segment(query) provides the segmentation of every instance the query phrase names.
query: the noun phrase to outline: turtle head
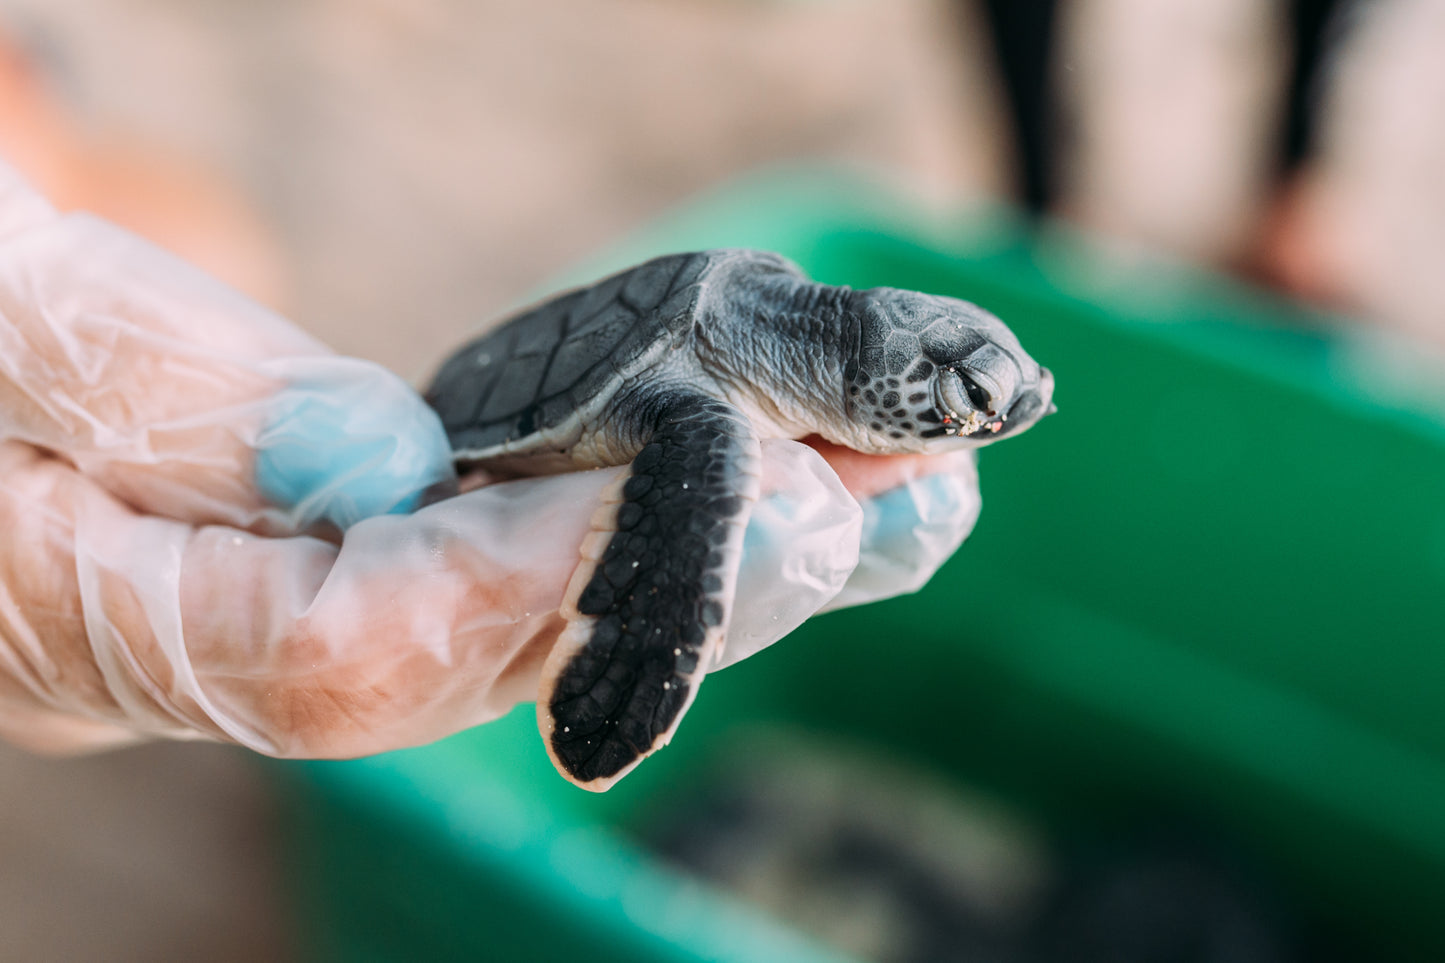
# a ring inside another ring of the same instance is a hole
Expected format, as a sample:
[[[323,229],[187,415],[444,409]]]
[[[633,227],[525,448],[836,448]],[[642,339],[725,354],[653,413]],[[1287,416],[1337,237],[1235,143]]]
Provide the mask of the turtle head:
[[[889,288],[877,288],[851,293],[848,312],[859,322],[856,355],[845,364],[845,405],[853,446],[878,451],[936,451],[961,445],[975,447],[1022,432],[1052,410],[1053,377],[1024,351],[1016,337],[996,316],[966,301]]]

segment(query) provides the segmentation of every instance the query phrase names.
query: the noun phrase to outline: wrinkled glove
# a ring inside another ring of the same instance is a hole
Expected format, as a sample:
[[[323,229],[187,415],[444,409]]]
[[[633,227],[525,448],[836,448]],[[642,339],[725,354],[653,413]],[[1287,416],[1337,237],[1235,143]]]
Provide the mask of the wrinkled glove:
[[[379,366],[336,356],[298,329],[135,237],[89,216],[61,216],[8,171],[0,169],[0,738],[49,751],[81,750],[159,736],[225,739],[277,757],[342,757],[420,744],[487,721],[536,696],[540,668],[563,623],[557,612],[599,496],[623,468],[493,484],[418,509],[430,493],[455,483],[440,422],[411,389]],[[773,643],[825,605],[854,604],[915,589],[950,555],[971,528],[979,507],[972,454],[874,459],[830,446],[765,442],[763,495],[747,530],[737,606],[719,665],[732,663]]]

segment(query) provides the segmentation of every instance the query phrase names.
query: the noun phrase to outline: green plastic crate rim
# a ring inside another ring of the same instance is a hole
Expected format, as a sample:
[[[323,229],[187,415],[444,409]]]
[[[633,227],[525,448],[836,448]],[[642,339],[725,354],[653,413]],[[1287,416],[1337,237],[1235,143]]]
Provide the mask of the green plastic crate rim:
[[[752,909],[652,859],[626,828],[706,771],[740,729],[769,723],[843,738],[995,792],[1052,828],[1121,825],[1160,806],[1219,828],[1282,881],[1306,920],[1329,920],[1373,951],[1424,959],[1445,955],[1445,734],[1439,722],[1445,663],[1440,627],[1445,571],[1445,404],[1422,354],[1209,274],[1151,261],[1130,267],[1054,227],[1033,231],[999,209],[935,216],[861,177],[808,169],[759,175],[688,208],[570,275],[574,282],[671,250],[738,245],[781,250],[823,282],[915,288],[973,299],[1004,317],[1058,380],[1058,413],[1025,436],[981,453],[984,512],[973,538],[919,595],[813,620],[769,652],[709,679],[674,743],[603,798],[567,787],[547,763],[530,708],[433,746],[359,761],[283,766],[296,798],[295,858],[319,954],[351,959],[451,958],[552,959],[574,951],[617,960],[819,960],[839,957]]]

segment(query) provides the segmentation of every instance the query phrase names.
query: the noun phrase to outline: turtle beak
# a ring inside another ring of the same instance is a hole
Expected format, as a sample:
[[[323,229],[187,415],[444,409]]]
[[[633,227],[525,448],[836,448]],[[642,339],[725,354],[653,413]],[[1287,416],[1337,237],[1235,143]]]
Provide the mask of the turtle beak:
[[[1010,433],[1018,433],[1057,410],[1052,401],[1054,382],[1052,374],[1046,368],[1041,368],[1038,387],[1025,391],[1011,406],[1004,420],[1005,430]]]
[[[1044,410],[1040,418],[1056,413],[1057,408],[1052,399],[1055,384],[1053,376],[1049,369],[1040,367],[1040,383],[1037,391],[1044,404]]]

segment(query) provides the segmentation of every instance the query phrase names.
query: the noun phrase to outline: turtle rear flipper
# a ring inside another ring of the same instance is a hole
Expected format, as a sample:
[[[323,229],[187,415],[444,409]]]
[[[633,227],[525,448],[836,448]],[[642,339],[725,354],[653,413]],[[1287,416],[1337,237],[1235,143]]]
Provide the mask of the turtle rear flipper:
[[[569,622],[544,666],[538,704],[539,725],[552,761],[566,778],[593,792],[607,789],[647,755],[668,742],[719,648],[730,612],[746,522],[757,497],[760,445],[747,419],[728,403],[690,393],[662,399],[651,439],[634,461],[616,503],[600,513],[593,543],[606,548],[588,553],[574,576],[562,612]]]

